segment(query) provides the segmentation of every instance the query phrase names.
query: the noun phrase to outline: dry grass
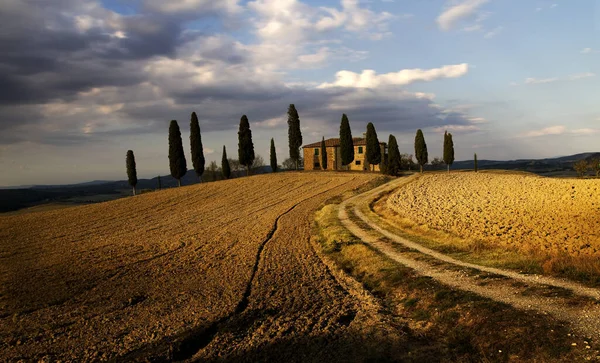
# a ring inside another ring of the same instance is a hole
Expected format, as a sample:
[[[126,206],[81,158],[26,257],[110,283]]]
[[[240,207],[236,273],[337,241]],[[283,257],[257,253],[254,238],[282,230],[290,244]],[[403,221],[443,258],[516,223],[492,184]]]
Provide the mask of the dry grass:
[[[378,204],[374,206],[378,214],[414,239],[436,249],[482,264],[497,267],[508,267],[531,273],[544,273],[568,277],[592,284],[600,284],[600,231],[597,224],[600,219],[600,186],[596,180],[559,180],[526,175],[495,173],[427,174],[388,197],[386,205]]]

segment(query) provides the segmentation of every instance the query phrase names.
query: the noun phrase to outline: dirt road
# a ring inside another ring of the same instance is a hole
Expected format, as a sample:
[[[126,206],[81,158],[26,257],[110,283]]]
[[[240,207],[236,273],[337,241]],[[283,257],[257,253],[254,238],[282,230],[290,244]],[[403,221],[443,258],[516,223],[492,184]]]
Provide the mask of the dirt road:
[[[339,217],[344,226],[364,242],[369,244],[394,260],[415,270],[421,275],[428,276],[454,288],[475,293],[493,300],[509,304],[517,308],[550,314],[571,324],[575,330],[587,337],[600,339],[600,290],[583,286],[573,282],[536,275],[525,275],[510,271],[480,266],[460,261],[407,240],[395,234],[374,221],[380,219],[370,208],[370,203],[379,195],[400,188],[417,178],[414,176],[409,178],[402,178],[344,201],[339,208]],[[557,294],[561,296],[549,296],[545,291],[557,288],[567,290],[569,294]],[[532,294],[531,286],[537,286],[542,290]],[[584,299],[573,299],[572,295],[579,295]],[[399,250],[399,245],[405,250]]]

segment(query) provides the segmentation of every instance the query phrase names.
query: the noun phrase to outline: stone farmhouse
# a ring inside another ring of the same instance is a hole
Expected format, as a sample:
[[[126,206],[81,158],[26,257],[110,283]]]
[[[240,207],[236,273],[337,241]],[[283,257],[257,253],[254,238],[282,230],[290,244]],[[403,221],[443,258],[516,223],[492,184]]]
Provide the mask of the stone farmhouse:
[[[348,170],[367,171],[371,170],[371,166],[366,159],[366,138],[353,138],[354,152],[354,161],[346,167],[342,166],[340,146],[340,138],[331,138],[325,140],[325,144],[327,155],[327,170]],[[304,170],[323,170],[321,166],[321,141],[303,146],[304,166]],[[386,151],[387,143],[380,142],[382,161]],[[375,165],[374,171],[380,171],[379,165]]]

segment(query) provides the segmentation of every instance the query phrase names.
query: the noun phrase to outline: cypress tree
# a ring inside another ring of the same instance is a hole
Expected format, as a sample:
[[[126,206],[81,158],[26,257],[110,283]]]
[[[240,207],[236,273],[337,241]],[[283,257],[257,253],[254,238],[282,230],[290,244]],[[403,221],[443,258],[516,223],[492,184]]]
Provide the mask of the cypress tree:
[[[169,156],[170,169],[172,177],[176,179],[178,183],[178,186],[181,186],[181,178],[186,174],[187,170],[187,166],[184,153],[180,129],[176,120],[172,120],[170,124],[169,131]]]
[[[239,161],[240,165],[246,166],[248,175],[255,158],[254,148],[252,140],[252,135],[248,119],[246,115],[242,115],[240,122],[238,136],[238,151]]]
[[[231,170],[229,162],[227,157],[226,148],[227,147],[223,146],[222,165],[222,172],[224,179],[229,179],[231,175]]]
[[[129,185],[132,186],[133,190],[133,194],[135,197],[136,193],[136,186],[138,181],[137,177],[136,164],[134,154],[132,150],[128,150],[126,154],[126,165]]]
[[[478,172],[478,162],[477,155],[475,152],[474,157],[474,171],[477,172]]]
[[[346,166],[354,161],[354,149],[353,140],[350,127],[348,118],[346,114],[343,114],[340,127],[340,150],[342,165]]]
[[[158,190],[161,190],[162,188],[162,186],[160,174],[157,179],[158,185]]]
[[[298,164],[300,157],[300,148],[302,144],[302,136],[300,126],[300,121],[299,116],[294,104],[290,104],[288,111],[288,132],[289,148],[290,158],[295,162],[296,166],[296,170],[298,170]]]
[[[415,156],[420,166],[420,172],[423,173],[423,166],[428,163],[428,154],[427,147],[422,130],[418,129],[416,134],[415,141]]]
[[[203,152],[203,146],[202,144],[200,128],[197,116],[195,112],[191,113],[190,130],[190,137],[191,155],[194,169],[201,183],[202,180],[202,176],[204,172],[205,164],[205,158]]]
[[[321,157],[322,161],[321,164],[322,170],[327,170],[328,166],[328,159],[325,141],[323,136],[321,144]]]
[[[381,163],[381,150],[379,142],[376,131],[373,124],[370,121],[367,126],[366,141],[366,158],[368,163],[372,165],[372,171],[374,171],[374,166]]]
[[[388,143],[388,156],[387,163],[386,167],[388,175],[397,176],[400,169],[401,157],[398,146],[396,138],[390,133]]]
[[[270,163],[272,170],[272,172],[277,172],[277,158],[275,145],[273,137],[271,140],[270,153]]]
[[[444,135],[443,156],[444,162],[447,166],[448,170],[449,173],[450,171],[450,167],[453,163],[455,158],[454,157],[454,146],[452,136],[452,134],[446,131]]]

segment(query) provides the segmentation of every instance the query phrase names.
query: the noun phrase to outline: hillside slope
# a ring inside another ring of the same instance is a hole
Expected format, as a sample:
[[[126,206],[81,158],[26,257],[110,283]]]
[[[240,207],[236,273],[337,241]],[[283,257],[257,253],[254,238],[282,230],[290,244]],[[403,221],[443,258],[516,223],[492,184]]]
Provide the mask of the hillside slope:
[[[0,216],[0,355],[8,360],[79,360],[115,359],[120,360],[238,358],[308,360],[344,360],[387,348],[370,336],[366,345],[364,329],[373,325],[368,313],[333,277],[315,253],[309,242],[312,212],[325,200],[374,180],[372,175],[328,173],[283,173],[245,178],[162,191],[100,204],[15,216]]]

